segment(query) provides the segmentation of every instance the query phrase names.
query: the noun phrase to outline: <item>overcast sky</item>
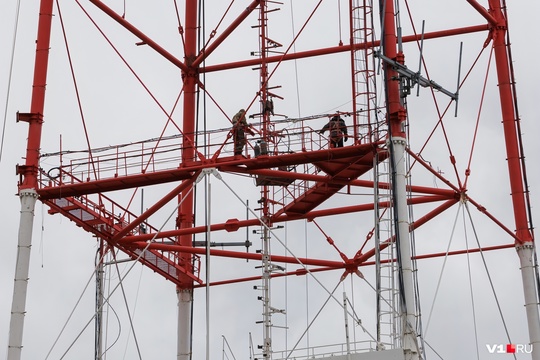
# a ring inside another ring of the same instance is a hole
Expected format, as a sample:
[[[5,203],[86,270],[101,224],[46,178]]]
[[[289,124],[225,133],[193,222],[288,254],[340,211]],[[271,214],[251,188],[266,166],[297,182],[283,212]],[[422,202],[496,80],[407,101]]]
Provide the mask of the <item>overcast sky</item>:
[[[87,1],[83,4],[155,97],[154,101],[74,2],[59,1],[92,148],[125,143],[179,133],[167,123],[164,112],[173,109],[182,85],[179,70],[147,47],[134,45],[139,40],[105,17]],[[22,359],[44,359],[52,348],[50,359],[88,359],[93,356],[93,322],[73,347],[69,347],[93,316],[94,292],[93,272],[97,240],[62,216],[47,214],[47,208],[38,202],[36,209]],[[485,345],[508,343],[481,257],[476,255],[418,261],[423,324],[427,329],[426,340],[445,359],[477,358],[476,336],[480,360],[509,356],[488,354]],[[29,112],[38,6],[38,1],[21,3],[13,66],[10,72],[16,12],[15,1],[1,4],[0,69],[2,104],[6,103],[10,75],[11,82],[0,171],[3,227],[3,249],[0,253],[0,345],[6,348],[17,245],[19,210],[15,165],[24,161],[28,125],[14,122],[16,111]],[[481,113],[467,193],[499,218],[508,228],[514,229],[493,59],[484,102],[480,108],[483,81],[489,61],[489,46],[484,52],[461,91],[458,117],[447,115],[444,122],[459,176],[463,179],[470,152],[476,120]],[[273,315],[273,324],[290,330],[274,329],[274,350],[299,347],[344,343],[344,317],[341,305],[331,299],[306,336],[300,337],[338,283],[341,271],[274,281],[272,288],[272,306],[287,310],[287,315]],[[276,112],[291,118],[353,110],[350,100],[349,57],[348,53],[298,61],[281,64],[270,83],[284,100],[275,100]],[[143,359],[174,359],[176,352],[176,297],[174,285],[142,266],[122,263],[118,270],[127,275],[124,287]],[[534,219],[538,218],[539,142],[536,138],[539,128],[536,109],[538,74],[532,67],[539,55],[533,28],[540,3],[509,4],[509,25]],[[87,148],[58,15],[55,8],[43,132],[43,153],[58,151],[61,140],[63,149],[79,150]],[[259,281],[211,288],[210,313],[211,359],[221,357],[224,335],[237,359],[249,358],[250,332],[255,346],[262,342],[260,293],[252,289]],[[415,233],[418,254],[476,247],[475,231],[482,246],[512,243],[510,238],[470,205],[474,230],[465,207],[457,205]],[[513,344],[528,343],[518,258],[513,248],[484,255]],[[463,40],[462,76],[469,71],[488,34],[483,33],[424,42],[424,54],[431,79],[455,92],[460,44]],[[348,43],[346,1],[324,1],[296,43],[296,52]],[[126,2],[125,17],[181,60],[182,50],[173,3],[140,5]],[[259,87],[257,71],[248,68],[207,75],[206,89],[229,117],[252,102]],[[237,196],[255,208],[260,193],[251,178],[225,175],[223,181],[212,178],[211,217],[214,222],[245,218],[246,209]],[[426,32],[485,23],[465,0],[446,3],[422,0],[409,5],[415,28],[420,31],[422,20],[426,20]],[[271,251],[285,255],[284,244],[297,256],[340,260],[315,224],[299,221],[274,232]],[[362,267],[366,280],[348,277],[333,295],[341,302],[345,290],[367,332],[355,325],[353,338],[362,342],[375,335],[374,269]],[[352,258],[373,226],[371,213],[316,220],[346,255]],[[281,11],[269,13],[269,37],[287,47],[318,2],[312,0],[280,4]],[[416,88],[408,99],[411,149],[418,153],[439,119],[429,90],[423,89],[416,98]],[[115,311],[109,310],[108,346],[120,337],[108,353],[110,359],[138,358],[127,318],[122,292],[119,288],[110,299]],[[249,54],[257,49],[256,13],[208,60],[208,65],[253,58]],[[440,128],[421,156],[455,184],[456,178]],[[212,260],[210,273],[214,281],[260,274],[258,262]],[[205,357],[205,292],[201,288],[195,292],[194,358]],[[230,123],[218,107],[207,98],[208,129],[226,129]],[[371,202],[364,189],[353,189],[351,196],[338,196],[323,207]],[[229,4],[225,2],[207,4],[207,35],[215,27]],[[442,183],[415,165],[411,181],[417,185],[445,187]],[[148,207],[175,184],[145,190],[144,207]],[[405,44],[406,65],[416,71],[418,67],[418,50],[415,44]],[[245,241],[245,230],[231,233],[215,233],[211,241]],[[237,0],[218,31],[218,35],[249,2]],[[204,219],[204,181],[197,188],[197,219]],[[154,227],[160,227],[175,207],[171,203],[152,219]],[[401,19],[404,36],[412,33],[407,7],[401,3]],[[118,283],[117,269],[108,268],[111,290]],[[419,218],[433,207],[423,206],[414,209],[414,218]],[[123,1],[107,1],[118,13],[124,12]],[[317,130],[324,125],[324,117],[305,124]],[[137,214],[140,209],[140,193],[136,194],[131,210]],[[259,234],[250,233],[253,249],[260,248]],[[42,168],[57,167],[56,158],[43,160]],[[437,93],[438,106],[444,110],[449,99]],[[132,192],[120,192],[115,199],[125,202]],[[77,309],[60,337],[61,330],[73,308]],[[181,107],[171,114],[181,124]],[[428,349],[428,359],[439,358]],[[290,132],[296,124],[284,124]],[[171,229],[175,217],[166,224]]]

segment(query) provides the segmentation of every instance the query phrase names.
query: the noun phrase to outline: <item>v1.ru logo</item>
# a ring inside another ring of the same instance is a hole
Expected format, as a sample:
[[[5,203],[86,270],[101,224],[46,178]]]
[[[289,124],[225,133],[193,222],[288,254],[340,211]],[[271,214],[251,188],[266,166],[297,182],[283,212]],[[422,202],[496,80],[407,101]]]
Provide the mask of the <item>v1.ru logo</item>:
[[[529,354],[532,353],[533,348],[532,344],[527,345],[521,344],[506,344],[506,346],[502,344],[494,344],[492,345],[486,344],[487,349],[490,354],[497,353],[525,353]]]

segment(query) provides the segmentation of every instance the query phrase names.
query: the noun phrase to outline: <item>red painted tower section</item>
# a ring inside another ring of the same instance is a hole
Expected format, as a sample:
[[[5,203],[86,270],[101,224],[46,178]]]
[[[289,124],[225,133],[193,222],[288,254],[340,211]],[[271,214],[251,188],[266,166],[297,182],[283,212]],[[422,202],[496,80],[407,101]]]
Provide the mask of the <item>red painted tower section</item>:
[[[510,69],[508,49],[506,38],[507,23],[502,11],[501,4],[497,1],[490,0],[490,13],[493,17],[490,21],[492,34],[491,35],[497,68],[498,85],[501,102],[502,120],[503,128],[504,132],[513,206],[514,210],[514,219],[516,226],[517,243],[532,242],[532,236],[529,229],[528,216],[526,211],[525,194],[523,181],[522,162],[523,157],[520,153],[517,130],[516,125],[518,120],[514,106],[515,100],[512,88],[512,79],[510,75]]]
[[[402,104],[400,94],[400,84],[398,78],[398,73],[394,70],[390,64],[385,64],[386,78],[385,88],[387,95],[387,99],[388,117],[391,130],[390,129],[391,136],[401,137],[405,138],[403,123],[406,117],[405,110]],[[404,54],[397,50],[398,39],[394,13],[394,5],[388,1],[385,7],[384,22],[384,28],[383,32],[384,36],[384,54],[389,58],[402,64],[404,63]]]
[[[489,13],[493,18],[488,17],[491,27],[491,34],[497,69],[497,74],[502,116],[502,120],[506,149],[512,201],[516,231],[516,248],[520,261],[530,343],[532,347],[532,359],[540,359],[540,329],[538,303],[538,290],[534,284],[538,277],[532,233],[527,210],[526,195],[524,185],[524,173],[522,168],[524,156],[521,152],[518,133],[518,115],[515,107],[516,99],[512,86],[512,77],[510,72],[509,53],[509,45],[507,41],[507,34],[508,24],[500,1],[489,0]]]
[[[51,31],[53,0],[41,1],[38,28],[38,33],[36,43],[36,53],[30,113],[20,114],[19,112],[17,120],[29,123],[27,146],[25,166],[18,166],[17,171],[22,180],[19,186],[20,189],[38,189],[39,165],[39,161],[41,145],[41,138],[45,100],[45,95],[47,80],[47,71],[49,59],[50,37]]]

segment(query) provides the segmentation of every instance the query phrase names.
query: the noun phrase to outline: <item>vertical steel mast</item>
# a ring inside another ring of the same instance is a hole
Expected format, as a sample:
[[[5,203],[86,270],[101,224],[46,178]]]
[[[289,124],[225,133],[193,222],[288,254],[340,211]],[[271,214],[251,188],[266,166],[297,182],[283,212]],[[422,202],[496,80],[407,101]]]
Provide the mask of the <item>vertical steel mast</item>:
[[[195,150],[195,120],[196,90],[198,79],[198,65],[193,63],[197,57],[197,33],[198,29],[197,0],[186,0],[185,27],[184,31],[185,49],[184,63],[187,69],[182,71],[184,95],[183,112],[183,125],[182,166],[194,160]],[[180,265],[184,267],[187,273],[179,273],[179,283],[177,287],[178,299],[178,339],[177,360],[191,360],[191,347],[193,291],[193,279],[186,275],[193,273],[192,257],[191,253],[179,253]],[[194,223],[194,204],[193,185],[192,183],[181,192],[179,199],[180,203],[177,221],[177,229],[183,229],[193,228]],[[178,236],[178,244],[182,246],[193,247],[192,234]]]
[[[263,247],[262,248],[262,255],[263,283],[262,287],[263,315],[263,343],[262,347],[263,355],[263,359],[272,359],[272,315],[270,294],[271,276],[270,234],[268,227],[272,226],[269,221],[271,217],[268,201],[270,195],[268,186],[265,185],[261,187],[262,214],[261,218],[263,223],[262,236]],[[261,56],[260,77],[260,93],[261,111],[262,115],[261,122],[262,138],[267,147],[270,143],[268,134],[270,121],[269,114],[266,110],[266,106],[268,99],[268,80],[269,82],[267,58],[268,24],[267,10],[268,5],[266,0],[260,0],[259,11],[259,31]]]
[[[95,343],[94,360],[103,360],[103,316],[104,294],[104,274],[105,270],[104,259],[104,255],[106,251],[104,243],[102,239],[98,239],[99,247],[96,256],[97,261],[95,273],[96,280],[95,299]]]
[[[391,165],[394,209],[396,242],[398,251],[399,278],[400,296],[401,302],[402,344],[407,360],[420,359],[415,330],[416,319],[412,264],[407,202],[405,154],[407,139],[404,130],[404,122],[407,118],[400,91],[399,75],[389,63],[384,63],[385,75],[387,111],[387,117],[389,132],[388,147],[390,151],[390,161]],[[400,63],[404,63],[404,56],[400,49],[396,49],[398,38],[396,31],[396,26],[393,0],[388,0],[382,5],[383,47],[383,54],[388,58]]]
[[[17,165],[17,172],[20,177],[19,188],[19,195],[21,203],[21,209],[18,239],[18,248],[13,293],[8,346],[8,360],[17,360],[21,358],[23,332],[29,269],[30,253],[31,249],[35,204],[37,200],[38,174],[45,95],[52,16],[53,0],[41,0],[40,8],[36,46],[33,86],[30,113],[17,113],[17,121],[23,121],[29,124],[25,165]]]
[[[540,360],[540,320],[538,308],[537,280],[534,257],[534,240],[529,225],[526,206],[525,191],[523,181],[522,159],[523,155],[520,150],[517,128],[518,119],[515,104],[515,95],[512,88],[512,79],[510,69],[507,39],[507,23],[500,0],[489,0],[489,13],[481,12],[484,16],[489,21],[497,70],[499,92],[502,115],[502,121],[505,141],[515,225],[516,225],[516,248],[520,262],[530,343],[532,347],[532,360]]]

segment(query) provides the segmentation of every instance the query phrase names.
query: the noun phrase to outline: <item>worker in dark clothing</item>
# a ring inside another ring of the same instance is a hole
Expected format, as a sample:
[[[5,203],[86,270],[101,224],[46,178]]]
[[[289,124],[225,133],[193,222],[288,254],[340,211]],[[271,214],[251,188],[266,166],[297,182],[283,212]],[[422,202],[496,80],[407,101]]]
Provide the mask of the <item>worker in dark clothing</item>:
[[[329,133],[330,147],[332,148],[339,147],[343,147],[343,142],[348,140],[347,126],[342,118],[338,115],[334,115],[330,120],[318,133],[323,134],[328,129],[330,134]]]
[[[274,115],[274,104],[272,98],[268,98],[270,99],[267,99],[264,108],[264,113],[268,113],[272,115]]]
[[[240,109],[234,116],[232,120],[233,126],[234,150],[234,155],[241,155],[243,151],[244,147],[246,143],[246,139],[245,132],[247,132],[254,136],[254,132],[250,129],[248,124],[245,118],[246,111],[244,109]]]

